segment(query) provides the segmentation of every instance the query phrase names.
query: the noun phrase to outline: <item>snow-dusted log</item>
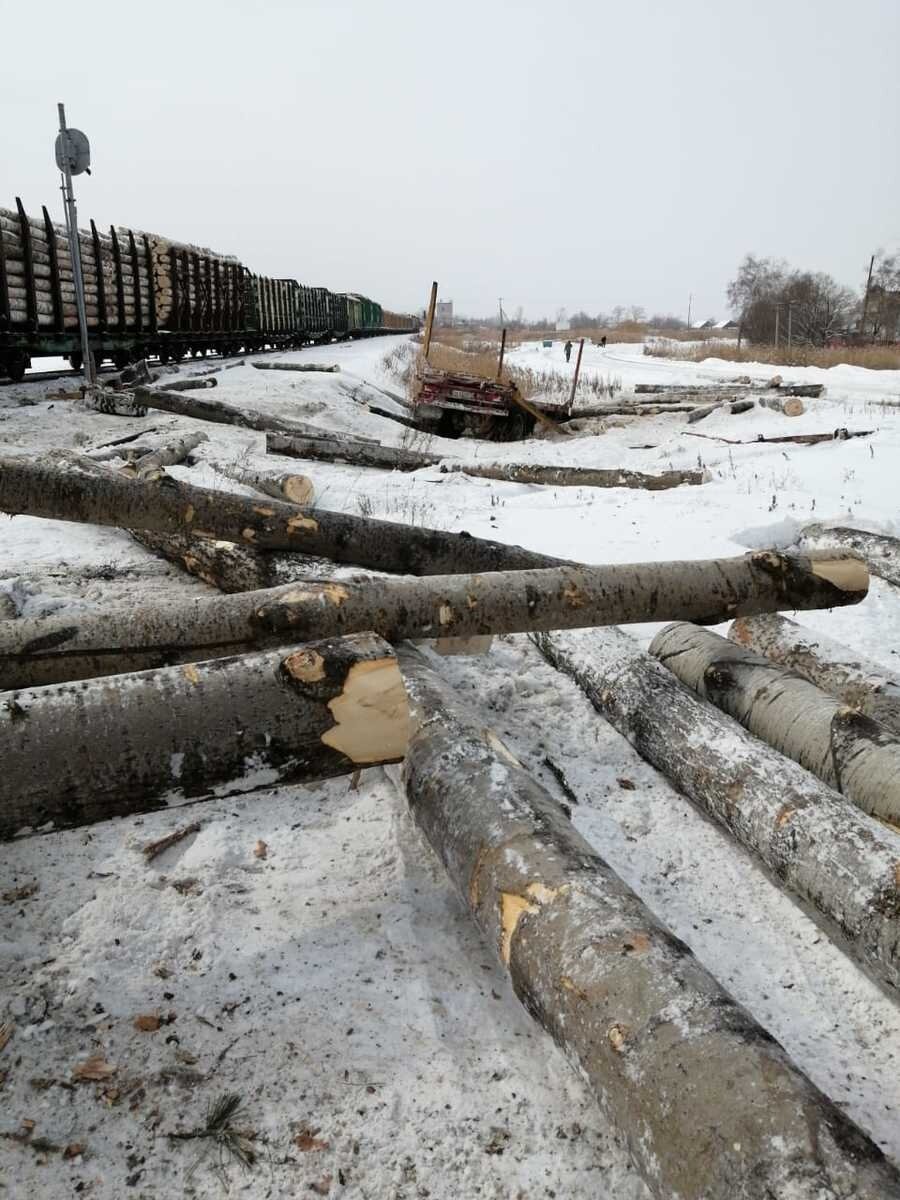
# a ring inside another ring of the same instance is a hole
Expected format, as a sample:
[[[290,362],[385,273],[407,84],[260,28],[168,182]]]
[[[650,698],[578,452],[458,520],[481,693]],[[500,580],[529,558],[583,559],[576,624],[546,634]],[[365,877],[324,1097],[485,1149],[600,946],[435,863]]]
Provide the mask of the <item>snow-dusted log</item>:
[[[758,737],[807,768],[858,805],[865,812],[900,825],[900,739],[879,723],[837,700],[798,675],[710,631],[685,623],[675,623],[661,630],[651,644],[650,651],[685,684],[718,706]]]
[[[165,467],[181,463],[200,445],[208,440],[208,435],[200,431],[182,437],[123,465],[119,470],[122,474],[143,479],[154,477]],[[90,461],[97,461],[96,457]]]
[[[759,401],[760,405],[775,411],[781,412],[784,416],[793,417],[802,415],[806,410],[802,400],[790,395],[782,395],[760,396]]]
[[[715,411],[723,407],[725,402],[721,400],[717,402],[701,407],[695,409],[687,415],[687,421],[689,424],[696,423],[705,419]]]
[[[859,654],[850,648],[803,627],[779,614],[771,613],[737,619],[728,631],[731,640],[797,673],[829,694],[900,734],[900,676]]]
[[[305,475],[272,471],[259,471],[233,464],[216,462],[209,464],[220,474],[266,495],[304,507],[310,506],[314,501],[315,491],[313,481]]]
[[[360,767],[402,759],[407,743],[407,705],[394,651],[381,639],[367,634],[285,650],[12,692],[0,708],[0,837],[9,838],[25,827],[76,825],[165,806],[173,800],[249,791],[281,781],[309,781],[350,773]]]
[[[847,951],[892,989],[900,989],[900,874],[900,840],[894,832],[858,810],[852,802],[750,734],[728,716],[694,694],[619,629],[539,634],[535,641],[550,663],[574,679],[597,709],[643,756],[701,809],[756,855]]]
[[[217,380],[213,378],[189,378],[183,380],[167,381],[164,390],[171,392],[175,392],[210,389],[217,387]],[[211,373],[203,372],[204,377]]]
[[[734,396],[747,390],[747,384],[735,384],[723,383],[721,384],[689,384],[685,385],[671,384],[636,384],[634,388],[634,394],[673,395],[705,395],[711,397],[718,394]]]
[[[729,405],[729,413],[732,415],[739,415],[752,410],[755,406],[755,401],[751,399],[744,399],[735,401]]]
[[[0,681],[39,682],[26,673],[33,666],[42,681],[66,678],[66,658],[95,659],[104,674],[119,668],[101,665],[119,655],[131,664],[140,653],[189,653],[201,659],[205,651],[257,643],[276,644],[371,630],[393,642],[436,637],[458,639],[490,634],[667,620],[674,615],[718,623],[724,615],[776,610],[779,606],[821,607],[861,600],[865,587],[847,590],[831,581],[831,566],[791,559],[765,551],[733,559],[585,567],[463,575],[308,582],[299,586],[220,597],[196,597],[138,608],[106,608],[94,614],[78,613],[12,623],[0,632]]]
[[[797,542],[806,550],[830,552],[836,550],[855,553],[865,559],[871,573],[900,588],[900,539],[876,533],[844,527],[829,527],[819,524],[805,526]]]
[[[463,473],[469,476],[510,482],[553,486],[641,488],[647,490],[664,490],[683,485],[698,485],[708,481],[709,477],[706,472],[698,470],[672,470],[653,475],[624,469],[611,469],[513,464],[484,465],[467,463],[445,463],[442,468],[446,472]]]
[[[239,426],[263,432],[281,432],[307,438],[327,436],[327,431],[317,426],[264,413],[250,409],[241,409],[211,398],[156,388],[138,387],[133,390],[136,401],[142,406],[172,413],[194,419],[213,423]],[[347,439],[364,442],[371,440],[347,434]]]
[[[39,459],[0,457],[0,512],[176,534],[196,540],[225,540],[259,549],[288,550],[400,574],[443,574],[516,569],[571,564],[517,547],[475,538],[465,533],[453,533],[322,510],[307,510],[275,500],[257,501],[248,497],[196,487],[167,476],[153,480],[130,480],[117,473],[101,473],[93,462],[89,471],[81,469],[76,456],[48,456]]]
[[[448,686],[403,649],[399,655],[410,703],[410,742],[403,773],[410,810],[485,937],[509,973],[513,989],[530,1015],[554,1038],[595,1092],[605,1115],[623,1135],[636,1166],[657,1198],[688,1200],[886,1198],[900,1196],[900,1178],[876,1146],[795,1068],[779,1044],[711,978],[683,943],[665,929],[589,843],[577,833],[558,805],[478,718],[465,712]]]
[[[152,553],[176,565],[190,574],[226,593],[234,593],[274,587],[321,577],[330,573],[335,565],[326,559],[284,551],[259,551],[248,546],[220,540],[194,539],[176,534],[168,534],[142,530],[130,530],[132,537]]]
[[[364,444],[347,440],[343,437],[307,439],[276,434],[266,434],[266,449],[268,453],[310,460],[345,463],[357,466],[389,470],[411,471],[435,466],[442,460],[440,456],[402,448],[370,443]]]
[[[336,364],[302,363],[290,362],[292,363],[262,362],[255,361],[250,365],[259,370],[270,370],[308,372],[335,373],[340,372],[340,366]]]

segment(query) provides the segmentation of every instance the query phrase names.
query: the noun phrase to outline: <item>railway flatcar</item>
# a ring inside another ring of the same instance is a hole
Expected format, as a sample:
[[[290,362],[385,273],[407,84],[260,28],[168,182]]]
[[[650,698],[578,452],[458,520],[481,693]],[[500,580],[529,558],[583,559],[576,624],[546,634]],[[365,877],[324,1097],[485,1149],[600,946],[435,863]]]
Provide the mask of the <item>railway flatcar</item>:
[[[119,368],[138,358],[157,357],[162,361],[175,361],[187,355],[247,353],[266,348],[289,349],[309,343],[418,329],[417,317],[385,313],[381,306],[365,297],[251,273],[237,258],[120,226],[101,233],[92,220],[89,230],[79,230],[89,341],[96,360],[110,358]],[[45,207],[39,219],[28,215],[17,198],[15,210],[0,208],[0,373],[19,380],[34,358],[64,356],[76,367],[82,365],[72,261],[65,227],[52,221]]]

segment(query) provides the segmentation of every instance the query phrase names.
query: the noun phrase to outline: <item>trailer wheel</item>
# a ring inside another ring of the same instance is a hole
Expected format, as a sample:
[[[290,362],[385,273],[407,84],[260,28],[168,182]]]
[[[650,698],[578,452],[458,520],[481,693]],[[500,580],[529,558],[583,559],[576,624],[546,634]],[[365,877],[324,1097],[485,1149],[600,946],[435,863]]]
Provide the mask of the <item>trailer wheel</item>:
[[[133,361],[133,355],[127,350],[116,350],[112,356],[114,365],[119,370],[123,370]]]

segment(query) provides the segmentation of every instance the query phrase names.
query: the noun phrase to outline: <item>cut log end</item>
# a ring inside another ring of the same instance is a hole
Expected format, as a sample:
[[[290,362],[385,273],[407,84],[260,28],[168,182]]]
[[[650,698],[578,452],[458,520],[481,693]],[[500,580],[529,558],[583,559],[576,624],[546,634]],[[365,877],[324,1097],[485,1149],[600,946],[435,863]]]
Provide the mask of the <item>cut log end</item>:
[[[869,574],[867,566],[861,559],[847,556],[842,558],[810,559],[810,569],[815,576],[826,580],[844,592],[867,594],[869,585]]]

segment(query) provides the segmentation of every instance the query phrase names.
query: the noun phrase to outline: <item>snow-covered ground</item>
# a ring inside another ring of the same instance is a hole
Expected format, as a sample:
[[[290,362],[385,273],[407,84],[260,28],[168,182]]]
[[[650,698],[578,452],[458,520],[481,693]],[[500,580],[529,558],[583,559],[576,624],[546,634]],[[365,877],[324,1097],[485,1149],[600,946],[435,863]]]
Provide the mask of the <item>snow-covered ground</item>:
[[[0,846],[0,1017],[16,1027],[0,1058],[0,1197],[222,1196],[216,1150],[193,1169],[205,1143],[166,1135],[203,1124],[209,1101],[232,1090],[244,1098],[238,1123],[254,1133],[259,1159],[253,1171],[224,1162],[231,1192],[252,1198],[311,1195],[357,1198],[646,1200],[647,1192],[578,1076],[521,1010],[385,772],[373,768],[358,780],[274,789]],[[900,1019],[896,1007],[740,849],[653,771],[521,637],[502,637],[484,659],[440,659],[440,668],[553,792],[563,798],[545,759],[562,769],[577,797],[575,823],[651,907],[834,1100],[900,1164]],[[828,386],[800,419],[761,409],[687,426],[681,414],[627,420],[596,436],[513,445],[431,441],[447,457],[655,469],[704,465],[713,475],[708,485],[664,491],[535,488],[422,470],[409,476],[311,463],[320,506],[459,530],[589,562],[698,558],[790,543],[799,526],[816,519],[899,533],[900,372],[809,368],[782,373]],[[110,599],[133,601],[205,587],[149,556],[123,532],[18,517],[0,527],[0,604],[28,615]],[[260,372],[247,365],[219,372],[216,399],[408,445],[408,430],[365,411],[349,394],[361,379],[396,389],[381,357],[404,339],[391,338],[288,355],[342,365],[337,376]],[[77,412],[54,381],[0,388],[0,453],[92,446],[143,428],[154,443],[199,424],[153,411],[138,421]],[[876,580],[864,605],[799,618],[898,670],[900,594]],[[668,362],[616,345],[586,349],[582,370],[633,384],[771,377],[770,365]],[[266,459],[262,433],[206,424],[200,465],[174,472],[197,483],[234,488],[212,466],[226,461],[297,469],[296,461]],[[738,438],[838,428],[874,429],[872,437],[812,446],[719,443],[684,432]],[[146,865],[140,848],[188,819],[201,819],[202,830]],[[559,342],[547,351],[538,343],[513,351],[511,361],[568,372]],[[73,1067],[96,1054],[116,1070],[103,1082],[72,1082]],[[136,1016],[160,1015],[155,1032],[135,1028]],[[32,896],[6,899],[35,882]],[[632,629],[644,641],[655,627]]]

